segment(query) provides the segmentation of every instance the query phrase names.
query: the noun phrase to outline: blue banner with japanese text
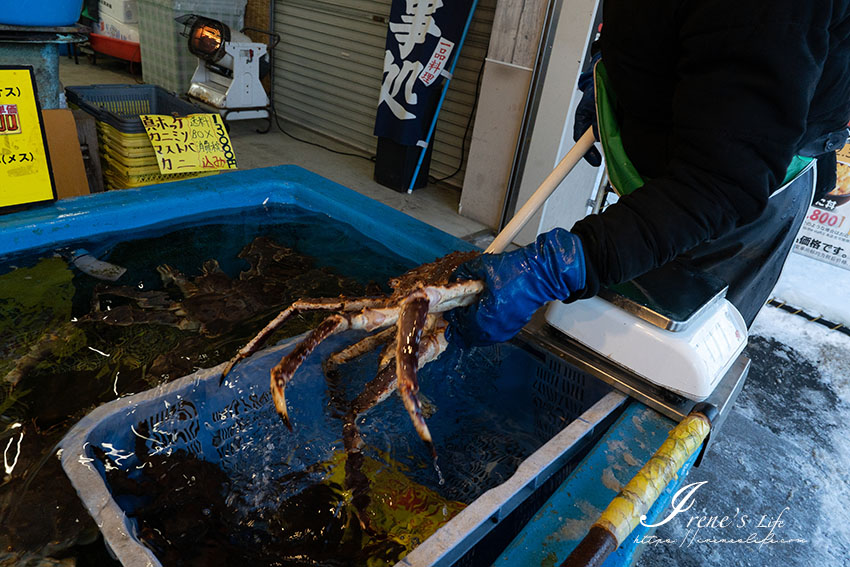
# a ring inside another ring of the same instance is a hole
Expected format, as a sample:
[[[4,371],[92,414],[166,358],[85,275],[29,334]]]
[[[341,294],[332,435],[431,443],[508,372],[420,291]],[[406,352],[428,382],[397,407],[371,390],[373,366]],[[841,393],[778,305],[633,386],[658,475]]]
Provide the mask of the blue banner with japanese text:
[[[445,76],[451,67],[451,63],[459,50],[464,28],[474,0],[393,0],[387,36],[383,75],[374,133],[378,136],[389,138],[402,145],[414,146],[425,139],[438,104]]]

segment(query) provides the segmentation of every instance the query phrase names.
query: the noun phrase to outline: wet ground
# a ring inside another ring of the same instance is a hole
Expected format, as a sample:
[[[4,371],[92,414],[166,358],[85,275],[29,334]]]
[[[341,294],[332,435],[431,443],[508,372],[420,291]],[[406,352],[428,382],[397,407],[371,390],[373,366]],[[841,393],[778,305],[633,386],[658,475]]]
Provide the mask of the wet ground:
[[[702,465],[689,474],[687,483],[706,482],[697,493],[695,508],[678,516],[657,530],[656,536],[668,542],[647,546],[635,565],[639,567],[685,567],[709,565],[784,566],[846,566],[850,559],[850,439],[850,340],[848,336],[772,307],[766,307],[756,321],[748,349],[753,364],[743,391]],[[753,533],[760,533],[759,542],[772,529],[773,537],[766,543],[739,543]],[[731,519],[725,528],[716,523],[725,516]],[[705,527],[694,533],[700,517]],[[719,517],[713,525],[709,524],[711,516]]]

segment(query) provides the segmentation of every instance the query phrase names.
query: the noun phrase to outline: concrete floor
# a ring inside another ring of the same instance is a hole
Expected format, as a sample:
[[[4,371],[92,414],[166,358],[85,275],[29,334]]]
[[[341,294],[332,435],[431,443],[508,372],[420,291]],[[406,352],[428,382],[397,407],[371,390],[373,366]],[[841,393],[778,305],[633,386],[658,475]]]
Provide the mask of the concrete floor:
[[[754,363],[742,395],[701,467],[690,474],[687,482],[708,482],[700,488],[695,507],[661,527],[656,534],[662,541],[647,546],[637,562],[638,567],[716,565],[798,565],[837,566],[850,564],[850,512],[846,504],[850,499],[850,428],[850,394],[848,360],[850,338],[768,306],[756,322],[748,351]],[[297,164],[462,238],[473,239],[486,232],[483,226],[456,214],[459,193],[451,188],[429,186],[410,195],[398,193],[372,182],[372,163],[366,159],[338,155],[296,141],[276,130],[261,136],[253,132],[263,121],[234,124],[231,134],[241,168],[251,168],[290,163]],[[101,61],[94,68],[84,57],[79,65],[64,59],[59,72],[65,85],[135,82],[124,63]],[[770,528],[758,527],[782,515],[773,530],[774,540],[800,539],[806,542],[753,544],[689,540],[688,520],[695,516],[733,517],[732,528],[704,527],[697,537],[701,539],[746,539],[751,532],[765,536]],[[284,125],[292,134],[345,151],[352,150],[288,124]]]
[[[372,181],[374,165],[364,152],[362,158],[341,155],[295,140],[275,127],[266,134],[258,135],[257,130],[267,127],[264,119],[232,122],[230,133],[240,170],[288,164],[298,165],[456,236],[477,242],[482,236],[486,241],[487,231],[484,225],[457,214],[460,195],[458,190],[444,185],[436,186],[431,184],[410,194],[397,192]],[[64,86],[99,84],[123,84],[141,82],[141,76],[131,74],[128,64],[114,59],[99,57],[94,65],[86,56],[80,56],[78,65],[68,58],[60,59],[60,79]],[[335,150],[350,153],[363,153],[344,145],[313,133],[280,119],[280,124],[287,132],[301,139],[327,146]]]

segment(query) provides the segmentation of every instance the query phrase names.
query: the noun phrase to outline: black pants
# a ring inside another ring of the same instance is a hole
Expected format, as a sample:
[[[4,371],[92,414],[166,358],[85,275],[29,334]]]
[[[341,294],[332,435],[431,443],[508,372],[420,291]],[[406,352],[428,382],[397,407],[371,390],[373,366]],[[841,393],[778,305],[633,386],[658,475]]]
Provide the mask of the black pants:
[[[770,197],[766,210],[756,221],[738,228],[723,237],[704,243],[680,257],[682,261],[722,279],[729,285],[727,298],[739,311],[749,327],[773,290],[812,200],[814,185],[817,176],[815,167],[811,167]]]

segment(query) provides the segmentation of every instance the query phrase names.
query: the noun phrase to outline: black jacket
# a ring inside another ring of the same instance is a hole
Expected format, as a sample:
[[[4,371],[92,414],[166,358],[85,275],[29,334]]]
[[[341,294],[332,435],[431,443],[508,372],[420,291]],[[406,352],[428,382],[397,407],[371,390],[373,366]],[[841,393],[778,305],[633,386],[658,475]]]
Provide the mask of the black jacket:
[[[792,156],[811,140],[845,126],[850,118],[850,0],[658,0],[646,3],[629,0],[604,0],[602,54],[619,106],[619,118],[626,151],[640,173],[650,181],[598,215],[581,220],[572,229],[583,241],[588,270],[586,296],[595,294],[600,285],[625,281],[661,265],[701,243],[724,234],[760,216],[771,193],[780,186]]]

